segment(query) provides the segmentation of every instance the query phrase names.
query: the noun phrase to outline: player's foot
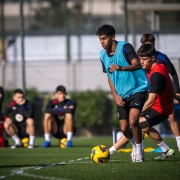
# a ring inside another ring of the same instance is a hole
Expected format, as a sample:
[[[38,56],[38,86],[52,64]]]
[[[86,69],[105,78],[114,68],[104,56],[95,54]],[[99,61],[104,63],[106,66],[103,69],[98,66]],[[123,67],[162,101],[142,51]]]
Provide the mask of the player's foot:
[[[161,153],[161,155],[154,158],[154,159],[158,159],[157,160],[159,159],[162,160],[167,158],[168,157],[176,155],[175,154],[175,150],[171,149],[168,150],[168,151],[164,153],[165,152]]]
[[[48,141],[44,141],[44,142],[40,147],[44,148],[49,147],[51,147],[51,143]]]
[[[29,143],[28,148],[29,149],[35,148],[34,147],[34,145],[30,145]]]
[[[73,147],[72,141],[67,141],[66,147],[68,148]]]
[[[143,162],[144,160],[143,155],[141,154],[135,154],[135,158],[133,162]]]
[[[180,149],[179,147],[179,151],[180,153]]]
[[[138,147],[134,146],[132,148],[131,158],[133,162],[135,161],[135,157],[137,148]]]
[[[15,144],[10,147],[12,149],[20,148],[24,146],[21,144]]]

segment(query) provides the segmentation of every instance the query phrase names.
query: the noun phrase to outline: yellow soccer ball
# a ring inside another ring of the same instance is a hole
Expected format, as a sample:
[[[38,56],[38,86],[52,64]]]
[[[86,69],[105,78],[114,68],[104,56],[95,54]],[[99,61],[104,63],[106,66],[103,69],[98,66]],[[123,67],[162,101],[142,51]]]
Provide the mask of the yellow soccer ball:
[[[24,147],[28,147],[29,139],[30,138],[25,137],[27,138],[22,138],[21,141]]]
[[[63,138],[61,139],[59,144],[60,148],[66,148],[67,140],[66,138]]]
[[[110,157],[110,153],[108,148],[104,145],[98,145],[94,147],[93,147],[92,151],[91,149],[90,158],[96,163],[107,163]]]

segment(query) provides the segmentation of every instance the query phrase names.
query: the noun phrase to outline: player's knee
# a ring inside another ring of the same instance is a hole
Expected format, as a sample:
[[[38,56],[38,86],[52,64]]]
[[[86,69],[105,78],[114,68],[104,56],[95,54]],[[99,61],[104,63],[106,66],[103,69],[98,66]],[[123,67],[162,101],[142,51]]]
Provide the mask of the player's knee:
[[[5,130],[6,129],[13,124],[12,120],[8,119],[6,119],[3,125],[4,125]]]
[[[26,120],[26,124],[29,126],[34,126],[35,125],[34,120],[35,119],[29,118]]]
[[[49,113],[45,113],[44,117],[44,121],[46,121],[51,120],[53,116],[51,116],[53,115]]]

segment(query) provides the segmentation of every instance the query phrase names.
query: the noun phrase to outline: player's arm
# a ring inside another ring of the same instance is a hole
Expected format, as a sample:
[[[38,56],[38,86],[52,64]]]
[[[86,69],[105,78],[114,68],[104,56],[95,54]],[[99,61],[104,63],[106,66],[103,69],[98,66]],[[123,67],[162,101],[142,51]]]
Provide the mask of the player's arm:
[[[116,90],[110,78],[108,76],[108,82],[113,96],[117,105],[122,106],[124,106],[125,102],[123,101],[121,96],[116,93]]]
[[[160,73],[156,72],[152,74],[150,78],[151,82],[151,90],[150,88],[148,98],[143,107],[142,112],[146,111],[148,109],[153,105],[156,98],[156,95],[161,92],[165,91],[166,87],[166,81],[165,77]]]
[[[75,111],[76,107],[76,103],[72,101],[69,100],[66,104],[67,107],[65,108],[59,108],[59,107],[55,109],[56,111],[66,113],[64,114],[68,113],[71,113],[72,115]]]
[[[130,66],[118,66],[117,64],[113,64],[110,68],[111,72],[116,71],[114,70],[123,71],[133,71],[141,69],[141,66],[140,61],[132,45],[128,43],[124,45],[123,48],[123,53],[125,58],[129,65]]]
[[[2,114],[5,120],[10,117],[7,116],[12,112],[12,106],[16,103],[13,101],[3,110]]]
[[[168,72],[171,76],[173,81],[173,85],[174,87],[175,93],[180,95],[180,89],[178,76],[176,70],[174,66],[171,62],[167,56],[165,56],[167,61],[167,68]]]

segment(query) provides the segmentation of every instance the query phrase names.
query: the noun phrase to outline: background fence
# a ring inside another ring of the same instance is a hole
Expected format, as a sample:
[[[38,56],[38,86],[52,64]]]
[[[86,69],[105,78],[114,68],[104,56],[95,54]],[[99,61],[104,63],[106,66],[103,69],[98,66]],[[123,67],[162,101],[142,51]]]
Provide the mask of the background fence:
[[[102,73],[102,68],[99,59],[99,51],[102,49],[98,39],[95,34],[99,26],[106,24],[112,24],[116,29],[116,40],[126,40],[132,44],[136,51],[140,45],[140,39],[143,34],[148,32],[153,33],[156,37],[156,49],[168,55],[175,67],[180,78],[180,4],[179,0],[142,0],[144,1],[136,0],[45,0],[5,0],[1,2],[1,23],[0,28],[1,32],[0,41],[0,84],[6,89],[24,88],[24,80],[26,85],[25,88],[36,88],[38,92],[47,92],[52,93],[58,84],[62,84],[66,86],[68,91],[80,91],[101,89],[107,92],[110,91],[107,81],[106,74]],[[136,10],[132,10],[134,6]],[[171,5],[166,3],[172,3]],[[22,55],[24,52],[24,58]]]

